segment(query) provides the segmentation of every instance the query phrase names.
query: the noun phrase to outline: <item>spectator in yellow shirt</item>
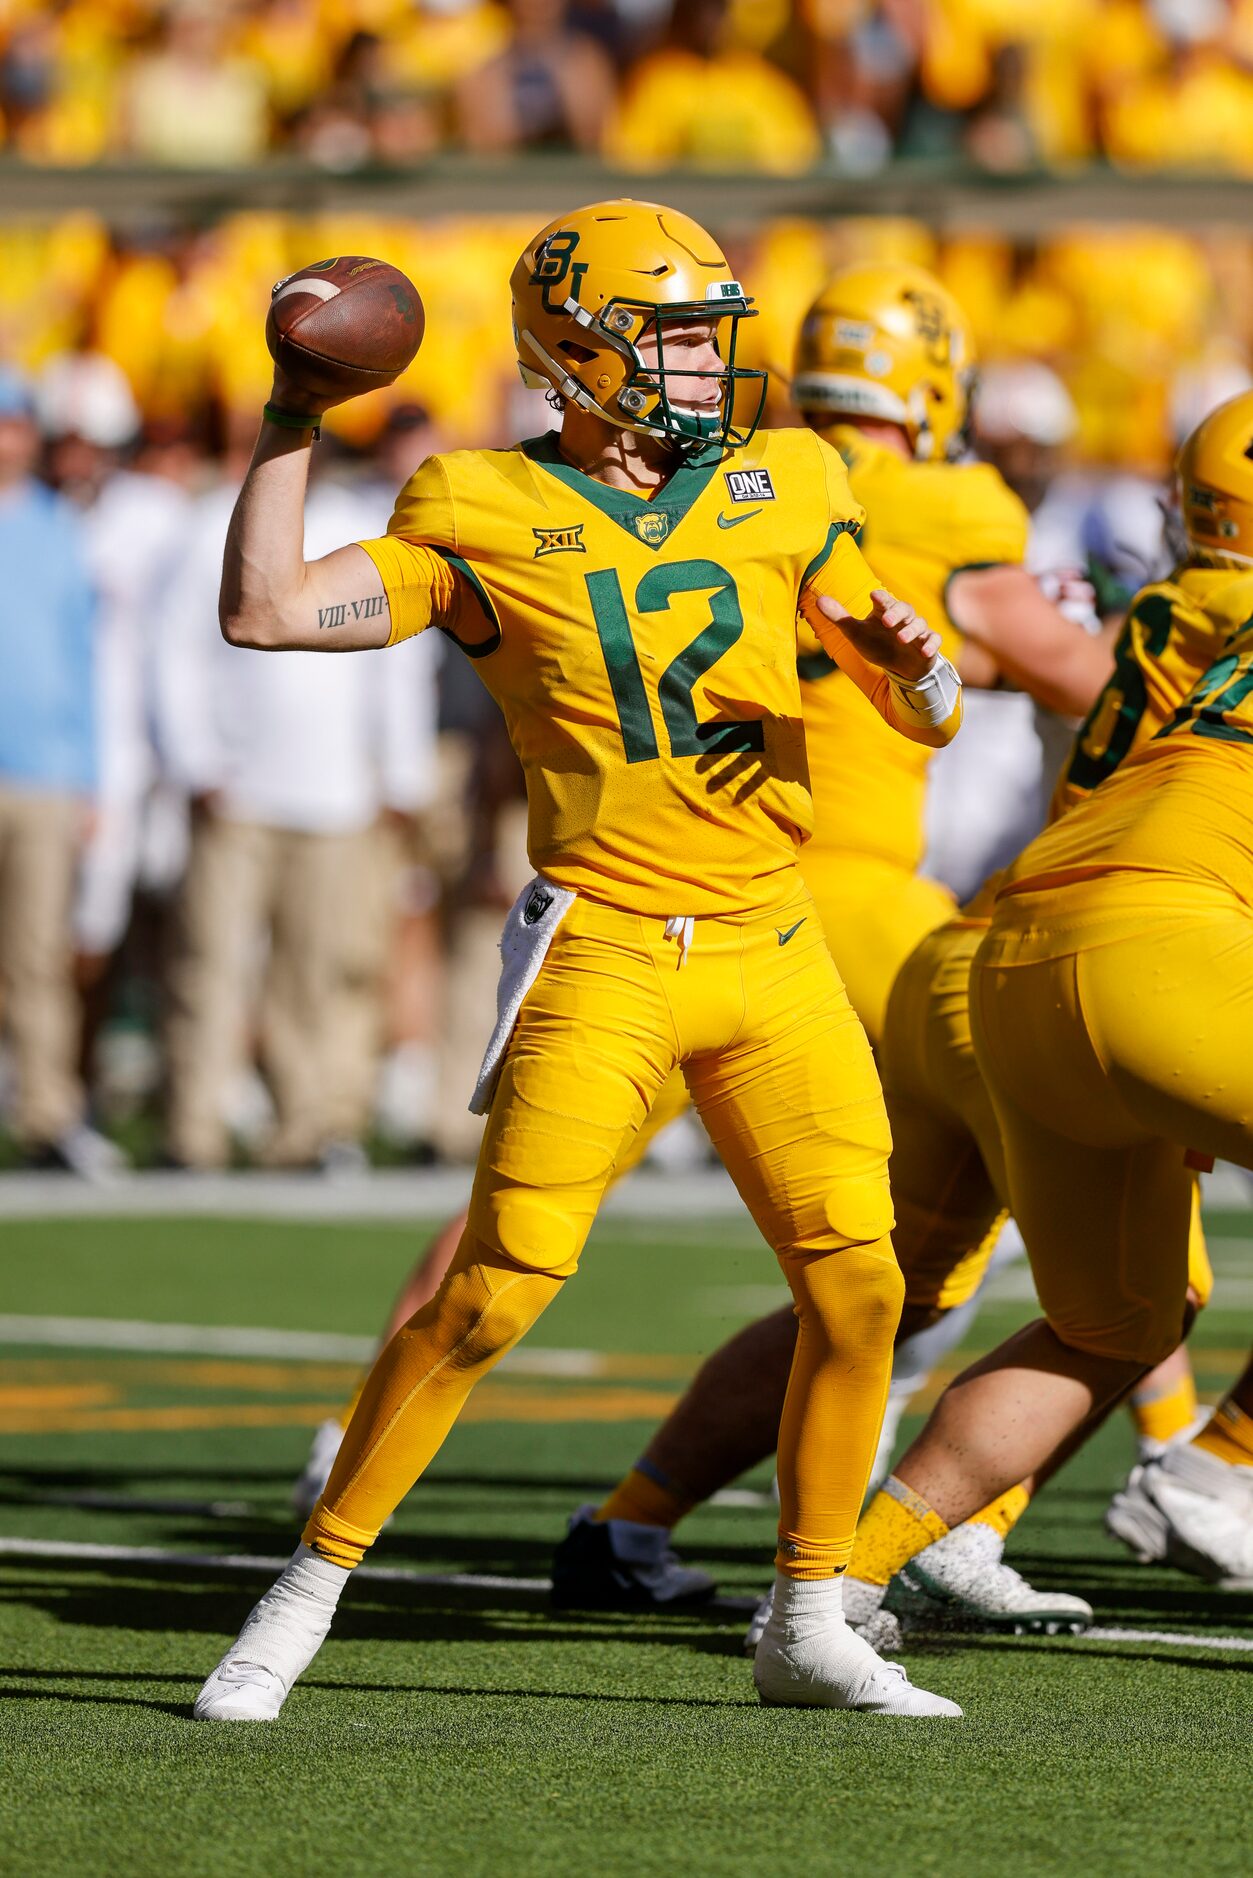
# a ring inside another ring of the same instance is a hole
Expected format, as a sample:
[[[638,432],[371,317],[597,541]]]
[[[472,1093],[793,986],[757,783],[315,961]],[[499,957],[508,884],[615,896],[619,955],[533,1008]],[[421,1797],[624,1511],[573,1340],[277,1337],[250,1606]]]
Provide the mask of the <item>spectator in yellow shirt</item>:
[[[626,166],[644,169],[682,163],[709,169],[764,170],[780,174],[799,173],[817,162],[823,149],[812,109],[802,90],[783,72],[753,51],[727,47],[727,0],[690,0],[676,8],[664,47],[641,61],[630,76],[607,152]]]

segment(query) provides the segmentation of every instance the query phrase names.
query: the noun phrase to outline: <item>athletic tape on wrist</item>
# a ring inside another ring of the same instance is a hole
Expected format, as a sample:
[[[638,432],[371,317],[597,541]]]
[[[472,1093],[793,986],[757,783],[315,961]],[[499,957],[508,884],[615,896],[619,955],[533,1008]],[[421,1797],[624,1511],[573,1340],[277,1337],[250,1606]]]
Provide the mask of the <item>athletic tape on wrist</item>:
[[[961,693],[961,681],[954,667],[943,655],[938,655],[933,669],[919,680],[910,682],[894,674],[891,679],[892,689],[898,701],[909,714],[931,727],[938,727],[946,723],[956,707]]]

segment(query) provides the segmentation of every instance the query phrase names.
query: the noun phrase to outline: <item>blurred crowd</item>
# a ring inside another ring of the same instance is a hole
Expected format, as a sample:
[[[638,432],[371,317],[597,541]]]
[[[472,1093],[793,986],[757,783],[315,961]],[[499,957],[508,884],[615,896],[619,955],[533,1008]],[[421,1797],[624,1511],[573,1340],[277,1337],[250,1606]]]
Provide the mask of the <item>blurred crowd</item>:
[[[1253,170],[1253,0],[6,0],[0,11],[0,127],[6,147],[33,163],[78,165],[118,156],[161,165],[243,166],[284,151],[336,170],[417,162],[443,150],[573,149],[634,168],[676,165],[791,173],[827,159],[851,173],[874,171],[893,156],[960,157],[997,172],[1102,159],[1121,166]]]
[[[262,317],[273,282],[318,255],[378,253],[403,268],[419,286],[428,314],[424,347],[393,397],[419,399],[457,444],[513,440],[521,420],[510,330],[508,277],[540,214],[518,217],[413,220],[356,214],[298,218],[241,211],[203,228],[155,225],[123,234],[82,213],[47,222],[0,223],[0,357],[38,374],[59,353],[90,347],[114,359],[126,376],[151,439],[215,450],[249,444],[270,379]],[[1034,242],[964,231],[940,240],[921,223],[862,218],[837,221],[782,220],[718,230],[761,311],[746,335],[756,362],[770,366],[783,403],[793,342],[802,314],[831,270],[858,259],[914,260],[940,274],[968,311],[983,360],[1044,359],[1065,382],[1079,413],[1078,453],[1095,462],[1160,471],[1191,414],[1213,401],[1208,388],[1253,351],[1253,237],[1237,228],[1187,235],[1139,224],[1067,228]],[[368,444],[390,406],[382,397],[346,407],[331,420],[346,443]]]
[[[461,657],[442,659],[438,635],[349,660],[295,654],[279,660],[227,647],[217,627],[217,594],[226,529],[245,458],[151,438],[123,373],[102,353],[63,354],[35,379],[0,369],[0,918],[0,1121],[21,1164],[106,1177],[126,1165],[119,1136],[145,1161],[204,1170],[228,1166],[238,1148],[265,1165],[347,1171],[364,1165],[367,1136],[386,1157],[472,1150],[476,1125],[461,1114],[493,998],[500,919],[526,875],[520,775],[495,708]],[[329,441],[318,453],[307,513],[306,551],[311,557],[384,531],[397,488],[442,439],[421,405],[397,404],[368,451]],[[441,1125],[440,1086],[448,1077],[462,1096]]]

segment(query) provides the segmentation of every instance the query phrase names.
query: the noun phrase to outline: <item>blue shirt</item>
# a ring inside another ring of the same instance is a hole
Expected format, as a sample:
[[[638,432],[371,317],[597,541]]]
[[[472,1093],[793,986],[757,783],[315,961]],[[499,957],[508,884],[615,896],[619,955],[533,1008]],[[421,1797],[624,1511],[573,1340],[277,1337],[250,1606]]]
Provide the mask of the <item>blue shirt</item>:
[[[32,479],[0,494],[0,783],[90,795],[96,786],[98,760],[94,684],[94,597],[86,566],[83,527],[69,503]]]

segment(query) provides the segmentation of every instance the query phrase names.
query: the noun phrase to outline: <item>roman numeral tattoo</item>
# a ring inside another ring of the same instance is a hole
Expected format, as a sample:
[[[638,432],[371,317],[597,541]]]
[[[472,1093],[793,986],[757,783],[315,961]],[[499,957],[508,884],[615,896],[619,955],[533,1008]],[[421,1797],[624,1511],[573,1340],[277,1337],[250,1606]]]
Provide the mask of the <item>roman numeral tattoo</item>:
[[[377,595],[318,609],[318,625],[320,629],[330,629],[345,625],[350,621],[366,620],[379,616],[385,611],[387,604],[385,596]]]

